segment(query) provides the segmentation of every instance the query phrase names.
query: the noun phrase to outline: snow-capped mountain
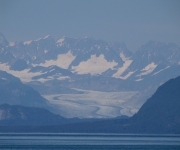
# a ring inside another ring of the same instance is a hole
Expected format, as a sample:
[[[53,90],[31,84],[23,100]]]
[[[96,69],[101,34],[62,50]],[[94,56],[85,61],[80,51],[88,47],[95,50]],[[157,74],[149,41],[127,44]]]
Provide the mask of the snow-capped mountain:
[[[12,44],[12,43],[1,48],[1,55],[4,59],[1,59],[1,63],[7,63],[11,70],[17,70],[21,71],[27,68],[38,66],[48,67],[54,65],[64,69],[67,69],[76,74],[89,74],[94,75],[101,74],[105,72],[110,69],[110,70],[114,70],[119,67],[123,66],[123,61],[115,51],[113,51],[111,47],[105,42],[100,40],[96,40],[88,38],[80,39],[73,39],[64,37],[56,41],[50,36],[46,36],[45,38],[32,41],[20,42]],[[19,67],[20,65],[21,63],[21,67]]]
[[[180,57],[180,48],[176,45],[172,43],[168,44],[163,43],[161,42],[157,42],[151,41],[144,45],[133,55],[133,61],[130,67],[129,68],[129,72],[127,71],[126,70],[127,75],[130,71],[134,73],[131,75],[131,79],[132,77],[138,81],[142,80],[148,76],[155,76],[162,72],[175,66],[179,67]]]
[[[49,36],[35,40],[19,42],[8,42],[5,38],[3,34],[0,34],[0,69],[20,78],[23,82],[28,84],[37,90],[53,103],[55,97],[49,96],[52,94],[80,94],[79,96],[89,93],[94,93],[80,90],[92,90],[104,92],[113,92],[136,91],[137,93],[127,98],[124,97],[124,101],[115,112],[115,104],[112,105],[113,110],[110,115],[104,115],[107,117],[122,115],[131,115],[138,110],[145,101],[156,89],[160,85],[166,81],[179,75],[180,73],[180,48],[176,45],[172,43],[167,44],[161,42],[151,41],[141,47],[134,53],[130,52],[126,47],[124,43],[117,43],[109,44],[102,40],[96,40],[92,38],[86,38],[76,39],[65,37],[55,40],[53,37]],[[102,116],[104,112],[93,111],[100,109],[108,111],[109,107],[105,108],[104,104],[97,102],[97,107],[93,105],[90,109],[94,107],[90,113],[89,117],[97,117]],[[79,106],[80,104],[71,100],[68,104],[57,102],[61,109],[61,113],[68,117],[67,113],[61,108],[65,106],[68,108],[72,106],[72,102]],[[92,96],[87,103],[88,107],[91,103]],[[109,101],[113,100],[113,98],[109,96]],[[102,101],[106,98],[102,97]]]

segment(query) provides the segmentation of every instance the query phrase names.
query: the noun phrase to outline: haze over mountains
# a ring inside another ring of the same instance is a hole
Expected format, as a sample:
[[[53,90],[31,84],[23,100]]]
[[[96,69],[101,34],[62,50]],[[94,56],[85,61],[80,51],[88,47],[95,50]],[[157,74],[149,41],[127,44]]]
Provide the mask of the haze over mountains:
[[[20,78],[25,83],[31,86],[38,91],[53,105],[58,109],[59,113],[66,117],[95,118],[114,117],[122,115],[133,115],[140,108],[147,98],[151,96],[157,88],[159,86],[169,79],[176,77],[180,74],[180,48],[176,45],[172,43],[167,44],[162,42],[151,41],[139,48],[135,53],[131,53],[126,47],[124,43],[115,43],[111,45],[104,41],[87,38],[76,39],[65,37],[56,40],[49,36],[35,40],[20,42],[8,42],[2,33],[0,36],[0,69]]]
[[[77,125],[69,125],[61,127],[58,128],[60,132],[64,132],[68,131],[73,132],[92,132],[90,133],[98,132],[131,133],[153,133],[157,134],[166,133],[174,133],[179,134],[180,132],[180,108],[179,110],[180,104],[180,75],[178,78],[172,79],[168,81],[164,84],[159,87],[152,97],[150,97],[135,115],[128,119],[119,119],[100,121],[92,123],[81,123]]]
[[[180,76],[170,80],[158,88],[151,98],[149,98],[136,114],[129,118],[118,118],[103,120],[95,121],[91,121],[85,120],[81,122],[81,121],[74,120],[75,124],[72,119],[66,119],[57,115],[54,115],[46,110],[43,109],[31,108],[20,106],[0,105],[0,124],[1,126],[0,131],[3,132],[46,132],[75,133],[131,133],[161,134],[179,134],[180,132],[180,80]]]
[[[18,126],[16,125],[22,126],[26,125],[30,126],[37,125],[35,126],[43,125],[41,126],[50,125],[57,125],[71,123],[87,121],[94,121],[97,119],[83,119],[73,118],[69,119],[53,113],[58,113],[55,107],[54,107],[44,98],[35,90],[31,87],[22,83],[19,78],[15,77],[12,75],[4,71],[0,71],[0,125],[3,126]]]

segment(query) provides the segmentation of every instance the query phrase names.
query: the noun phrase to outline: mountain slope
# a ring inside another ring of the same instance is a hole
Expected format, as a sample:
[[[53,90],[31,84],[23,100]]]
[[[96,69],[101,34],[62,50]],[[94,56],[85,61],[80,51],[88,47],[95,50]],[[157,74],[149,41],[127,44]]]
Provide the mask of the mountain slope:
[[[5,104],[1,104],[0,107],[0,125],[2,128],[5,127],[9,127],[13,129],[14,128],[22,126],[21,127],[23,128],[29,126],[33,127],[37,126],[41,126],[60,125],[73,123],[84,122],[92,122],[98,120],[96,119],[88,119],[70,118],[65,118],[59,115],[51,113],[51,112],[46,109],[42,108],[34,107],[28,107],[20,105],[13,105]],[[127,116],[124,116],[122,117],[127,118]]]
[[[24,84],[17,78],[3,71],[0,71],[0,104],[6,103],[11,104],[18,104],[26,106],[46,107],[49,106],[47,105],[48,101],[44,98],[36,91],[32,88]]]
[[[141,107],[137,114],[136,114],[132,117],[128,119],[110,119],[110,120],[87,123],[70,124],[65,126],[55,126],[53,127],[56,131],[61,132],[89,132],[93,133],[95,132],[99,132],[106,133],[104,132],[119,133],[153,133],[157,134],[164,133],[174,133],[179,134],[180,132],[180,81],[180,77],[176,77],[178,78],[172,79],[170,80],[158,88],[158,89],[151,98],[149,98],[145,104]],[[49,131],[54,131],[50,129],[49,129]],[[40,130],[39,128],[36,129]],[[45,127],[44,129],[41,130],[45,130]]]
[[[180,75],[180,49],[176,44],[151,41],[140,47],[135,53],[131,53],[126,47],[124,43],[117,43],[109,44],[102,40],[96,40],[92,38],[83,38],[75,39],[67,37],[63,37],[56,40],[49,36],[35,40],[20,42],[8,42],[3,34],[0,34],[0,70],[5,71],[19,78],[22,82],[27,84],[37,90],[42,95],[47,98],[51,104],[53,98],[65,96],[61,94],[79,94],[80,100],[84,93],[78,91],[83,90],[107,92],[137,92],[136,95],[128,99],[128,103],[123,104],[131,109],[124,111],[123,115],[133,115],[140,108],[147,98],[151,96],[157,88],[165,82]],[[62,103],[59,101],[53,101],[59,109],[66,107],[63,113],[68,114],[67,110],[72,109],[79,113],[76,114],[82,114],[81,110],[67,97],[68,104]],[[115,107],[108,115],[102,115],[105,117],[111,116],[115,117],[120,114],[115,114],[112,112],[117,112]],[[100,109],[99,112],[103,112],[102,107],[94,101],[92,102],[97,104],[96,108]],[[92,116],[90,111],[85,117]],[[118,99],[109,98],[109,101],[113,101]],[[90,107],[87,103],[84,107]],[[98,115],[93,115],[94,117],[98,117]],[[84,100],[83,105],[87,102]],[[106,99],[106,95],[102,95]],[[52,100],[48,98],[52,96]],[[124,106],[120,106],[121,109]],[[82,117],[78,115],[76,117]]]
[[[158,88],[158,89],[151,98],[147,100],[147,101],[135,115],[131,118],[111,119],[103,121],[89,122],[62,125],[60,126],[56,125],[52,126],[40,126],[42,127],[35,126],[21,127],[23,126],[13,127],[1,126],[0,130],[4,132],[15,132],[13,131],[20,132],[57,132],[84,133],[107,133],[105,132],[112,133],[135,133],[168,134],[179,134],[180,132],[180,77],[170,80]]]
[[[180,127],[180,81],[180,77],[176,77],[178,78],[172,79],[170,80],[163,85],[159,87],[155,94],[146,102],[145,103],[138,112],[138,113],[134,115],[132,119],[135,121],[145,125],[152,124],[161,126],[161,131],[163,127],[163,129],[165,129],[169,130],[179,126]],[[180,128],[178,128],[179,129],[180,131]]]
[[[129,51],[126,47],[124,43],[115,43],[111,45],[104,41],[100,40],[96,40],[91,38],[87,38],[75,39],[65,37],[55,40],[50,36],[46,36],[46,37],[35,40],[23,42],[8,43],[3,34],[0,34],[0,69],[12,74],[18,77],[20,77],[23,82],[37,81],[43,82],[52,81],[57,79],[60,81],[66,81],[67,85],[76,79],[77,77],[84,78],[84,75],[89,75],[93,77],[97,76],[108,77],[110,81],[111,79],[116,78],[120,80],[124,80],[131,83],[131,85],[137,82],[147,82],[149,77],[156,76],[161,73],[175,66],[179,69],[180,52],[180,48],[176,45],[172,43],[167,44],[162,42],[151,41],[144,45],[139,48],[134,54]],[[158,87],[160,82],[165,82],[164,77],[163,76],[162,80],[157,82]],[[50,72],[48,70],[54,65],[54,71]],[[175,72],[169,79],[178,76]],[[37,68],[44,67],[43,71]],[[70,72],[66,74],[61,73],[62,71],[65,72]],[[143,87],[147,87],[145,83]],[[131,90],[131,86],[129,86],[129,90]],[[45,73],[46,67],[47,71]]]
[[[167,44],[162,42],[151,41],[144,45],[139,48],[134,54],[129,51],[126,47],[124,43],[116,43],[109,45],[105,41],[88,38],[74,39],[65,37],[55,40],[50,36],[46,36],[46,37],[35,40],[23,42],[15,42],[14,44],[8,43],[3,34],[0,34],[1,41],[0,54],[0,61],[1,65],[6,65],[6,71],[10,70],[15,74],[17,73],[12,71],[22,71],[27,69],[29,70],[35,67],[44,67],[57,66],[57,68],[66,69],[75,75],[86,75],[88,74],[92,76],[101,75],[107,77],[111,77],[120,79],[124,80],[128,80],[137,81],[146,80],[146,77],[156,75],[161,72],[175,65],[179,65],[180,55],[180,48],[176,45],[172,43]],[[52,80],[54,79],[53,76],[57,73],[55,72],[50,75]],[[36,73],[43,74],[43,72],[37,70]],[[29,77],[29,82],[34,79]],[[65,75],[59,74],[59,78],[60,77]],[[26,72],[27,75],[31,72]],[[3,69],[3,66],[0,68]],[[32,77],[36,74],[32,75]]]
[[[58,125],[66,123],[68,123],[68,119],[66,119],[58,115],[56,115],[52,113],[45,109],[41,108],[31,107],[27,107],[19,105],[13,105],[3,104],[1,105],[0,106],[0,125],[2,126],[6,126],[29,125],[38,125],[36,126],[43,125]]]

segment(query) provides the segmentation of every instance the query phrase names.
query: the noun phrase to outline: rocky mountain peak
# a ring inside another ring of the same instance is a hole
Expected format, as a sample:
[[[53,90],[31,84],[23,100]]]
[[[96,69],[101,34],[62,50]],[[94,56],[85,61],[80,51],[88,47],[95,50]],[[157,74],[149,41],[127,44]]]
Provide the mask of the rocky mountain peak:
[[[119,55],[123,53],[124,56],[126,57],[130,57],[134,54],[132,52],[128,50],[124,42],[119,43],[121,42],[115,42],[111,44],[112,49]]]

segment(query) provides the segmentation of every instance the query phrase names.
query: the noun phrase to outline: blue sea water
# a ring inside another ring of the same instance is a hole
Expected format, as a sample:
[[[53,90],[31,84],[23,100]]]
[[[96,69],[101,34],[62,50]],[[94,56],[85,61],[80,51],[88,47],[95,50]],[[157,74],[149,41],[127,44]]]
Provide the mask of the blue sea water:
[[[38,133],[21,134],[15,133],[1,133],[0,136],[0,150],[56,150],[180,150],[180,135],[153,135],[121,134],[70,134]]]

